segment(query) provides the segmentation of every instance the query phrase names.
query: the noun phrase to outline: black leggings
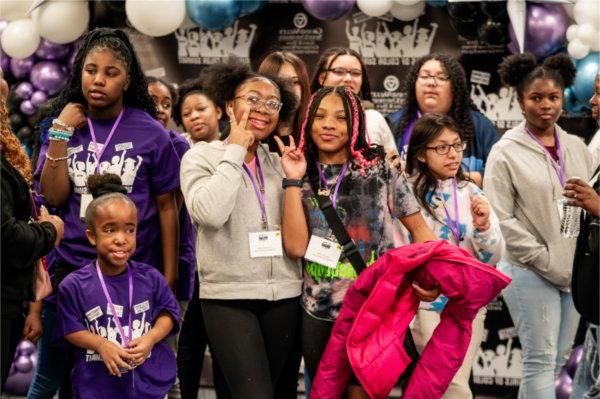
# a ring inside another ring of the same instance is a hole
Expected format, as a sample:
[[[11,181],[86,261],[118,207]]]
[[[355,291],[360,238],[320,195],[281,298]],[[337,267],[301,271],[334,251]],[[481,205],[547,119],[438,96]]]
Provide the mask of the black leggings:
[[[233,398],[274,399],[274,389],[290,350],[297,327],[299,303],[298,297],[276,301],[256,300],[201,300],[203,314],[207,333],[211,348],[223,372]]]
[[[309,315],[306,311],[302,311],[301,332],[302,353],[307,372],[311,380],[314,381],[322,355],[323,355],[333,327],[334,322],[317,319]]]
[[[1,385],[2,391],[15,356],[16,348],[22,336],[24,321],[23,315],[19,314],[12,318],[1,318],[2,325],[0,326],[1,330],[1,361],[0,365]]]

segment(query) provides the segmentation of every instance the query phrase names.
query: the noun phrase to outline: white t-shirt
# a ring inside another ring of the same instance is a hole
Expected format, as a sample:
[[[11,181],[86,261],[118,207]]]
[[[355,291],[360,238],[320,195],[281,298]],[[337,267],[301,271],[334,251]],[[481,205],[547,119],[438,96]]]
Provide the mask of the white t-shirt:
[[[392,133],[385,119],[381,113],[373,109],[369,109],[365,111],[365,117],[368,135],[372,144],[377,144],[383,146],[385,150],[396,149],[396,144]]]

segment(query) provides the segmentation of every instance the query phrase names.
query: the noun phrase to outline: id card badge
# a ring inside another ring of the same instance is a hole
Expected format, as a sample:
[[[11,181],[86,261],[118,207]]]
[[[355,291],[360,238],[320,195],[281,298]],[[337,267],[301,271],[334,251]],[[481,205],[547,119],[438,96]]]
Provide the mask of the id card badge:
[[[304,258],[309,261],[313,262],[335,269],[339,261],[342,251],[342,246],[338,243],[312,234],[304,257]]]
[[[283,256],[282,240],[281,231],[279,230],[275,230],[271,231],[249,232],[249,238],[250,256],[251,258]]]
[[[560,232],[562,237],[567,238],[573,238],[578,237],[580,230],[580,220],[581,208],[573,206],[567,204],[567,199],[563,198],[556,201],[557,207],[559,211],[560,223]]]
[[[86,209],[92,201],[94,197],[90,194],[81,194],[80,209],[80,218],[83,219],[85,218]]]

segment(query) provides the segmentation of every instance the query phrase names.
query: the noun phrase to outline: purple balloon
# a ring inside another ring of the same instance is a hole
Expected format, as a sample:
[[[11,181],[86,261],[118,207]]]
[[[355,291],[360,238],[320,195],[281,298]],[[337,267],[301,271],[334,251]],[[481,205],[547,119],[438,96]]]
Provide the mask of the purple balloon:
[[[0,51],[0,66],[5,76],[11,73],[10,71],[10,67],[11,57],[6,54],[2,51]]]
[[[22,355],[28,356],[34,353],[36,346],[30,341],[26,340],[22,340],[17,347],[17,353],[21,354]]]
[[[26,78],[29,74],[35,62],[35,58],[32,56],[26,58],[20,59],[13,58],[10,62],[10,69],[13,75],[17,79],[21,79]]]
[[[18,356],[14,362],[15,367],[18,372],[23,373],[27,373],[32,370],[33,366],[31,359],[27,356]]]
[[[48,98],[48,97],[44,91],[38,90],[33,93],[30,98],[31,103],[35,106],[38,107],[45,102]]]
[[[69,54],[71,47],[69,44],[60,44],[54,43],[44,38],[43,38],[35,53],[38,58],[44,60],[57,60],[61,59],[66,58]]]
[[[576,347],[572,350],[571,354],[564,367],[568,375],[573,379],[577,368],[577,367],[580,362],[583,355],[583,346],[581,345]]]
[[[331,0],[327,1],[319,0],[303,0],[304,7],[309,14],[314,17],[321,20],[334,20],[340,18],[353,8],[355,4],[355,0]]]
[[[16,360],[13,364],[3,388],[8,392],[19,395],[26,395],[32,380],[34,368],[32,362],[29,372],[25,373],[19,372],[16,367]],[[31,359],[25,358],[29,361]]]
[[[32,84],[28,82],[25,81],[18,84],[15,89],[15,94],[16,92],[17,96],[23,100],[29,100],[32,95],[34,91],[34,88]]]
[[[563,369],[555,382],[555,387],[556,399],[570,399],[572,391],[572,380],[569,376],[564,369]]]
[[[36,111],[36,107],[32,104],[30,100],[24,100],[26,101],[21,102],[20,107],[21,112],[24,114],[29,116],[34,114]]]
[[[39,90],[45,91],[50,96],[54,96],[62,90],[66,84],[67,80],[67,75],[60,64],[50,61],[42,61],[35,64],[31,71],[30,78],[30,82]]]
[[[556,52],[565,44],[566,38],[566,31],[569,23],[567,14],[561,4],[552,4],[527,2],[526,26],[525,43],[525,51],[530,52],[541,58],[548,56]]]
[[[74,50],[69,57],[69,59],[67,65],[67,66],[70,72],[72,70],[74,65],[77,54],[77,50]]]

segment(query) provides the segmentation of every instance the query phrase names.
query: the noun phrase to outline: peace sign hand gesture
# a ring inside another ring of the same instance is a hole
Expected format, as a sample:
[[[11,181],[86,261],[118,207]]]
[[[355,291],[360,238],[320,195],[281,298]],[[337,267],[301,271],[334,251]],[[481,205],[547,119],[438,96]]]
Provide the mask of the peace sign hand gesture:
[[[306,160],[303,153],[298,148],[297,150],[293,136],[290,135],[290,145],[286,147],[278,136],[273,136],[276,142],[282,155],[281,164],[287,179],[296,179],[301,180],[304,176],[306,172],[307,166]]]
[[[247,124],[250,111],[250,107],[247,107],[239,123],[236,121],[234,113],[232,107],[227,107],[227,113],[230,120],[231,128],[228,140],[229,144],[237,144],[246,148],[246,149],[250,147],[253,143],[255,139],[253,132],[247,128]]]

